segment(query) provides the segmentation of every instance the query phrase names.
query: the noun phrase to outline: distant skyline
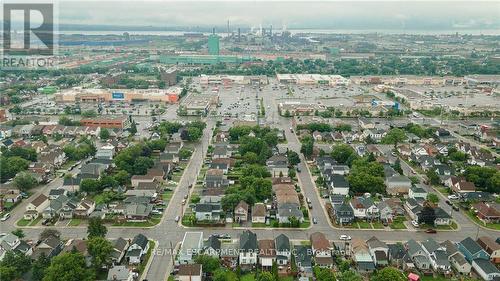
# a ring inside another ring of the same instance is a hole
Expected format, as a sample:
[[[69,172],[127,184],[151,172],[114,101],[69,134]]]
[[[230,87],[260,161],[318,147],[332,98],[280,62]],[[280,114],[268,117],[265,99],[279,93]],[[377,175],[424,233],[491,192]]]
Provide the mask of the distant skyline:
[[[199,27],[206,28],[214,26],[219,27],[219,32],[225,32],[228,19],[230,24],[230,29],[234,30],[238,27],[256,28],[273,26],[276,31],[285,26],[289,29],[330,29],[403,30],[435,30],[500,29],[500,1],[470,1],[466,2],[450,1],[324,1],[320,2],[288,1],[239,1],[235,2],[181,1],[141,0],[131,1],[92,1],[62,0],[59,5],[59,24],[134,26],[152,26],[161,28],[172,27]]]

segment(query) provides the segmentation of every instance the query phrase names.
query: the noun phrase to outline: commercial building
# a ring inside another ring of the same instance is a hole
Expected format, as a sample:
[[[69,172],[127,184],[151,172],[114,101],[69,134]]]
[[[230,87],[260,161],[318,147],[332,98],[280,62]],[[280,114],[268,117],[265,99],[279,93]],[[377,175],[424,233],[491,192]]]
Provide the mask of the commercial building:
[[[213,34],[210,34],[208,38],[208,52],[210,55],[214,55],[218,56],[219,54],[219,38],[217,35]]]
[[[160,77],[163,82],[165,82],[165,85],[168,86],[172,86],[176,84],[177,82],[177,74],[178,72],[176,67],[172,67],[165,70],[163,69],[160,70]]]
[[[125,116],[118,116],[120,117],[94,118],[89,118],[81,119],[80,122],[82,126],[94,127],[107,128],[116,128],[123,129],[129,127],[130,123],[128,118]]]
[[[179,115],[196,116],[206,116],[210,110],[211,107],[219,103],[219,98],[218,94],[205,93],[203,94],[191,94],[181,102],[178,113]]]
[[[237,75],[200,75],[200,85],[217,85],[221,84],[225,85],[229,85],[233,84],[242,85],[258,84],[265,85],[269,83],[268,77],[264,75],[249,76]]]
[[[306,114],[313,115],[317,109],[318,113],[319,112],[325,111],[327,109],[325,105],[313,103],[304,103],[296,101],[286,101],[288,102],[283,102],[278,104],[278,109],[281,115],[284,115],[288,113],[293,116],[294,115],[308,115]]]
[[[147,101],[152,102],[175,103],[178,101],[183,88],[178,87],[171,87],[167,89],[135,89],[131,90],[127,89],[89,89],[75,88],[55,94],[55,101],[62,103],[87,102],[136,102]]]
[[[219,63],[238,64],[249,62],[256,61],[256,58],[252,57],[244,56],[231,56],[209,55],[162,55],[159,59],[160,63],[169,64],[173,64],[178,65],[176,64],[187,65],[210,65]]]
[[[372,76],[368,75],[366,76],[351,76],[350,78],[353,83],[359,85],[390,85],[394,86],[415,85],[420,86],[424,85],[429,86],[459,85],[464,84],[464,77],[458,77],[448,76],[444,77],[436,76],[420,76],[412,75],[390,76]]]
[[[309,85],[314,85],[337,86],[346,86],[350,84],[350,80],[342,76],[338,75],[333,75],[311,74],[277,74],[277,79],[279,83],[286,84]]]

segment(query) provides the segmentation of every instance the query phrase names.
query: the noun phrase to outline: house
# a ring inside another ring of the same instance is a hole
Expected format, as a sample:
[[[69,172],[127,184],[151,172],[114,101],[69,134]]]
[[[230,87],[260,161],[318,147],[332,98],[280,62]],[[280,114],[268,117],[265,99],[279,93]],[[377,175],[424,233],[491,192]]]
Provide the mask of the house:
[[[220,258],[221,250],[221,241],[215,235],[211,235],[204,244],[204,254],[208,255],[213,257]]]
[[[426,199],[428,194],[426,190],[427,189],[423,187],[425,186],[421,184],[416,184],[416,185],[411,187],[408,194],[408,197],[414,199],[421,198]]]
[[[390,263],[388,263],[389,253],[389,248],[386,243],[383,242],[374,236],[372,237],[366,241],[366,245],[368,246],[370,256],[372,257],[373,261],[376,266],[386,266]]]
[[[106,169],[105,165],[104,165],[97,163],[86,163],[88,164],[83,164],[80,170],[80,175],[81,173],[82,178],[91,178],[96,179],[100,178],[102,174],[105,170]]]
[[[490,261],[495,264],[499,264],[500,262],[500,244],[499,244],[494,240],[490,237],[486,236],[483,236],[478,238],[477,243],[488,253],[490,257]]]
[[[39,244],[38,245],[33,252],[32,257],[32,259],[38,259],[39,256],[43,253],[44,253],[46,257],[51,258],[57,256],[61,251],[63,247],[63,245],[62,241],[57,237],[52,235],[42,240],[43,241]]]
[[[355,217],[354,215],[354,211],[350,204],[344,202],[344,203],[335,206],[334,210],[336,223],[340,225],[350,224],[354,221]]]
[[[311,249],[313,253],[314,257],[315,264],[320,267],[329,268],[333,267],[333,260],[331,250],[330,242],[326,238],[324,234],[320,232],[315,232],[310,235]]]
[[[452,221],[452,219],[451,215],[446,212],[446,211],[439,207],[435,207],[437,208],[434,208],[435,216],[434,226],[443,225],[451,225]]]
[[[114,146],[110,144],[107,144],[97,149],[95,156],[95,158],[100,159],[107,159],[112,160],[114,156],[115,152],[115,148]]]
[[[25,212],[25,214],[24,218],[29,220],[37,218],[32,216],[35,211],[37,215],[40,214],[49,206],[50,202],[47,196],[41,194],[38,196],[26,206],[26,211],[29,214],[27,218],[26,214],[27,215]]]
[[[110,254],[112,262],[115,264],[119,264],[122,260],[125,255],[127,250],[129,246],[129,241],[119,237],[119,238],[112,240],[111,241],[112,246],[113,248],[111,254]]]
[[[74,214],[73,215],[78,218],[85,218],[89,217],[92,212],[94,212],[96,205],[94,201],[88,198],[83,198],[80,202],[76,207],[74,210]]]
[[[380,220],[384,222],[391,223],[393,220],[393,211],[391,207],[384,201],[382,201],[377,204],[377,208],[379,209],[380,216]]]
[[[65,243],[63,248],[61,252],[64,253],[70,252],[72,251],[76,251],[80,253],[84,256],[85,260],[87,266],[91,266],[92,258],[89,253],[88,249],[87,240],[77,239],[70,239]]]
[[[297,267],[301,272],[304,272],[308,273],[312,272],[312,250],[310,246],[302,245],[294,245],[294,250],[295,260]]]
[[[470,263],[465,259],[464,255],[460,252],[456,252],[456,253],[450,256],[449,259],[451,265],[455,270],[461,274],[462,274],[466,275],[470,273],[472,267]]]
[[[353,238],[351,241],[351,254],[352,258],[356,265],[356,271],[362,273],[371,272],[375,269],[375,265],[373,260],[370,254],[367,244],[364,240],[357,238]],[[383,263],[387,263],[387,257],[382,257],[382,254],[380,258]],[[384,252],[380,252],[379,255],[381,254]],[[385,259],[385,262],[382,261]]]
[[[149,203],[134,202],[130,202],[125,204],[124,216],[128,222],[143,222],[148,220],[151,214],[152,208],[153,210],[153,205]],[[150,201],[146,198],[145,202],[146,201]],[[137,198],[142,198],[140,197],[135,197]]]
[[[379,210],[375,204],[374,203],[372,198],[370,197],[356,197],[351,200],[350,204],[352,209],[354,210],[354,214],[355,218],[369,220],[378,219],[379,217]]]
[[[313,139],[316,141],[321,142],[323,139],[321,132],[317,131],[314,131],[312,134]]]
[[[212,162],[210,165],[210,169],[218,169],[223,171],[225,175],[226,174],[227,174],[229,170],[229,164],[226,162]]]
[[[291,258],[291,246],[289,238],[285,235],[283,234],[279,234],[275,239],[275,245],[276,255],[277,265],[280,266],[284,266],[288,264]]]
[[[131,183],[134,188],[136,188],[138,187],[140,183],[152,183],[156,181],[156,179],[154,175],[150,174],[145,174],[147,175],[133,175],[131,178]]]
[[[476,190],[475,186],[473,182],[469,182],[464,180],[459,180],[452,186],[451,187],[452,191],[456,193],[473,192]]]
[[[49,192],[49,197],[48,195],[49,200],[53,200],[62,195],[63,195],[67,196],[68,192],[67,190],[63,189],[51,189]]]
[[[12,250],[16,248],[20,245],[21,241],[18,236],[11,234],[13,233],[8,233],[3,236],[0,236],[0,262],[4,257],[6,252]]]
[[[387,193],[390,195],[404,195],[408,194],[412,184],[409,178],[405,176],[393,176],[385,179],[386,189]]]
[[[404,258],[407,253],[402,243],[398,243],[396,244],[389,244],[387,245],[389,250],[388,253],[389,253],[388,257],[390,265],[391,265],[397,268],[403,268],[404,262]]]
[[[496,223],[500,222],[500,205],[497,203],[490,203],[480,202],[472,205],[473,210],[474,210],[477,217],[482,221],[486,223]]]
[[[496,266],[494,265],[488,260],[487,260],[479,258],[478,259],[474,259],[472,262],[472,267],[479,276],[484,280],[495,280],[500,277],[500,272]]]
[[[73,193],[79,191],[80,183],[82,179],[80,176],[76,176],[78,177],[66,177],[64,178],[62,187],[59,189],[64,189],[71,193]]]
[[[215,144],[214,150],[212,154],[212,159],[219,159],[230,158],[232,154],[231,151],[226,143],[219,143]]]
[[[214,188],[225,187],[229,186],[229,182],[224,175],[224,174],[223,170],[215,169],[210,169],[206,171],[205,182],[205,187],[208,188]]]
[[[206,203],[197,203],[194,212],[195,210],[195,215],[197,220],[200,221],[219,221],[220,219],[221,208],[220,201],[218,204]]]
[[[276,154],[267,159],[266,164],[267,168],[271,174],[272,177],[288,177],[288,159],[285,155],[281,154]]]
[[[109,269],[106,280],[119,281],[132,281],[137,277],[137,273],[133,272],[132,269],[127,268],[125,265],[115,265]]]
[[[175,280],[178,281],[201,281],[202,279],[203,272],[202,271],[202,265],[200,264],[181,264],[179,266],[177,274],[175,276]]]
[[[425,271],[429,270],[431,266],[431,263],[427,255],[421,245],[421,244],[412,239],[406,243],[405,247],[407,251],[409,256],[413,262],[416,268]]]
[[[61,195],[56,198],[57,199],[50,200],[49,206],[43,210],[42,215],[43,218],[47,219],[51,219],[57,216],[59,216],[60,211],[69,199],[66,195]]]
[[[240,237],[240,245],[239,260],[240,266],[245,267],[251,267],[257,264],[258,251],[259,251],[256,234],[249,230],[245,230]]]
[[[194,258],[196,254],[202,250],[203,246],[203,232],[185,232],[179,252],[178,259],[179,264],[190,264],[194,262]]]
[[[394,198],[385,198],[383,201],[392,209],[393,215],[394,216],[404,216],[406,212],[405,211],[401,199],[393,197]]]
[[[136,264],[140,264],[145,256],[149,249],[149,241],[145,235],[141,234],[137,234],[129,245],[126,255],[127,260],[130,265]]]
[[[482,259],[489,260],[489,254],[475,241],[472,238],[468,237],[458,243],[458,248],[460,251],[465,257],[468,262],[471,262],[476,259]]]
[[[259,251],[258,255],[259,263],[261,266],[263,270],[270,270],[272,266],[276,261],[276,251],[275,244],[274,240],[270,239],[265,239],[263,240],[259,240],[258,243]]]
[[[276,217],[278,220],[280,224],[292,223],[291,218],[294,217],[297,221],[302,222],[304,221],[304,217],[299,205],[300,204],[294,203],[281,203],[283,204],[278,204],[278,211],[276,215]]]
[[[234,210],[234,216],[235,222],[246,222],[248,219],[248,215],[249,205],[244,201],[240,201]]]
[[[229,268],[234,269],[236,268],[238,264],[239,252],[239,243],[237,242],[231,241],[233,242],[226,242],[221,244],[220,258],[221,262],[224,266]]]
[[[252,208],[252,223],[265,223],[266,221],[267,212],[266,207],[264,203],[256,203]]]
[[[334,194],[346,195],[346,197],[349,193],[349,184],[344,175],[335,175],[335,174],[331,176],[327,182],[327,186],[328,185],[330,189],[330,193],[333,195]]]
[[[446,274],[450,273],[451,265],[448,259],[448,256],[446,252],[446,248],[438,243],[432,238],[428,238],[428,239],[422,242],[422,247],[431,261],[431,265],[435,272],[436,271]]]

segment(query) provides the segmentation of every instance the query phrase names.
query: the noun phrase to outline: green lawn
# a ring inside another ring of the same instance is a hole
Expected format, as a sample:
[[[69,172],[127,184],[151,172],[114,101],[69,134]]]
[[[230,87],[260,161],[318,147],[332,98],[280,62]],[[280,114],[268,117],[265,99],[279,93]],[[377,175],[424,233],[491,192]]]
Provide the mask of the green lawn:
[[[372,222],[373,228],[378,229],[384,229],[384,225],[380,222],[374,222],[373,224]]]
[[[264,223],[252,223],[252,227],[266,227],[268,226]]]
[[[402,217],[398,217],[396,218],[392,221],[394,222],[389,225],[391,229],[407,229],[405,225],[404,224],[405,218]]]
[[[19,226],[26,226],[32,222],[31,220],[27,220],[23,218],[24,219],[19,219],[21,220],[17,221],[16,225]]]
[[[73,218],[68,224],[68,226],[76,226],[80,225],[82,221],[81,219]]]
[[[240,281],[254,281],[255,279],[255,274],[253,273],[248,273],[250,274],[246,274],[240,277]]]
[[[357,222],[359,226],[359,228],[364,229],[372,229],[372,228],[369,222],[368,222],[361,221]]]
[[[148,261],[149,260],[156,243],[155,242],[150,240],[149,243],[149,247],[148,252],[147,252],[143,262],[138,266],[139,271],[139,275],[142,274]]]
[[[42,220],[42,216],[39,216],[28,225],[30,226],[34,226],[38,224],[38,222]]]
[[[496,230],[500,230],[500,224],[496,223],[495,225],[495,223],[491,224],[493,223],[486,224],[479,220],[475,214],[471,211],[467,211],[465,212],[469,218],[478,224],[487,228],[493,229]]]
[[[153,226],[158,224],[161,220],[162,215],[153,215],[148,221],[142,222],[129,222],[117,223],[111,224],[114,226],[133,227],[148,227]]]
[[[162,195],[162,200],[166,202],[167,203],[168,203],[173,195],[173,191],[165,191]]]

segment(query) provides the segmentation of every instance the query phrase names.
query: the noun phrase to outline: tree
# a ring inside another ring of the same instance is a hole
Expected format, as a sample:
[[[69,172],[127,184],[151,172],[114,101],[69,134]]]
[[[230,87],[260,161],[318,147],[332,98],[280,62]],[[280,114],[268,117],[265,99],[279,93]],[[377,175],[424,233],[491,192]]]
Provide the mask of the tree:
[[[288,160],[290,165],[294,166],[300,163],[301,162],[300,159],[299,155],[295,151],[289,150],[288,149],[287,156]]]
[[[464,175],[467,180],[473,182],[477,188],[477,189],[494,193],[500,193],[500,171],[498,171],[493,167],[468,166],[465,170]]]
[[[221,267],[219,259],[208,255],[199,255],[195,257],[195,262],[202,265],[203,271],[212,274]]]
[[[343,271],[341,275],[338,278],[339,281],[363,281],[363,278],[356,272],[352,270],[346,270],[348,271]]]
[[[397,144],[402,142],[406,140],[407,138],[405,133],[402,129],[396,128],[392,128],[382,139],[382,143],[387,144],[393,144],[395,148],[396,146],[397,148]]]
[[[130,176],[126,171],[122,170],[120,170],[113,176],[116,181],[121,185],[126,185],[128,184],[130,180]]]
[[[105,225],[103,225],[102,219],[99,218],[99,217],[89,218],[89,224],[87,229],[88,237],[89,239],[93,237],[105,237],[107,232],[107,229]]]
[[[439,202],[439,197],[434,193],[428,193],[426,200],[435,205]]]
[[[243,159],[246,163],[251,164],[257,164],[259,161],[258,155],[254,152],[251,151],[247,152],[243,155]]]
[[[87,110],[85,111],[84,111],[80,114],[84,117],[88,118],[95,117],[97,116],[97,112],[94,110]]]
[[[46,269],[45,274],[43,281],[58,281],[62,280],[71,281],[90,281],[95,280],[95,275],[94,271],[86,268],[85,258],[81,253],[77,252],[66,252],[68,253],[61,254],[53,258],[49,267]]]
[[[50,259],[48,258],[44,252],[42,252],[38,258],[33,262],[32,269],[32,276],[33,280],[37,281],[41,281],[43,278],[45,274],[45,270],[49,267],[50,263]]]
[[[27,170],[30,162],[18,156],[9,157],[1,156],[0,157],[0,177],[2,182],[4,182],[12,178],[21,171]]]
[[[406,280],[404,275],[397,269],[393,267],[386,267],[372,275],[372,276],[369,281],[385,281],[389,280],[394,281],[404,281]]]
[[[137,132],[137,127],[135,121],[132,121],[131,125],[129,129],[129,131],[130,135],[134,136]]]
[[[50,229],[45,229],[41,232],[39,236],[40,240],[44,240],[52,236],[59,238],[61,234],[60,233],[59,231],[55,229],[52,229],[48,228]]]
[[[275,281],[274,277],[273,276],[270,272],[264,272],[266,271],[262,272],[257,276],[257,281]]]
[[[395,162],[393,167],[395,171],[396,171],[400,174],[403,174],[403,171],[401,167],[401,163],[399,158],[397,158]]]
[[[89,193],[94,193],[98,191],[100,191],[100,185],[99,180],[88,178],[90,179],[82,179],[80,183],[80,191],[86,192]]]
[[[342,164],[346,164],[351,157],[352,155],[356,155],[356,153],[352,147],[346,144],[338,144],[340,145],[335,145],[332,149],[331,155],[338,163]]]
[[[110,135],[110,133],[108,129],[106,128],[102,128],[100,131],[100,132],[99,136],[101,140],[105,140],[109,139]]]
[[[274,278],[274,280],[279,280],[278,269],[278,267],[276,261],[273,261],[272,264],[271,272]]]
[[[434,208],[428,204],[426,204],[422,209],[420,214],[418,218],[418,222],[421,223],[423,223],[432,226],[434,225],[434,222],[436,218]]]
[[[92,237],[88,240],[87,245],[89,254],[92,258],[92,264],[96,270],[100,270],[103,266],[107,266],[110,262],[111,254],[113,250],[112,244],[108,240],[103,237]]]
[[[12,230],[12,234],[13,234],[19,238],[20,239],[24,238],[25,236],[24,231],[21,229],[17,229],[13,231]]]
[[[212,278],[213,281],[237,281],[238,279],[237,274],[234,272],[229,270],[219,269],[215,271]]]
[[[302,141],[301,149],[300,152],[303,153],[306,158],[310,158],[311,157],[313,153],[314,143],[314,139],[310,136],[306,136]]]
[[[15,177],[13,182],[14,186],[21,190],[22,191],[26,191],[34,187],[38,184],[37,180],[29,173],[25,172],[21,172]]]
[[[14,280],[19,278],[31,268],[31,258],[23,253],[19,252],[15,252],[10,250],[5,253],[4,259],[0,262],[0,275],[2,280]]]
[[[140,156],[135,161],[133,171],[134,169],[134,174],[139,175],[144,175],[146,174],[148,169],[154,166],[154,162],[152,159],[148,157]]]
[[[191,157],[192,153],[192,151],[188,149],[184,148],[181,148],[180,152],[179,150],[179,155],[180,159],[185,160],[189,159]]]
[[[318,281],[334,281],[336,280],[335,276],[331,270],[327,268],[321,268],[318,266],[314,266],[313,271],[314,275]]]
[[[434,170],[430,169],[426,172],[426,175],[430,184],[435,185],[439,184],[440,182],[439,176],[437,174]]]

